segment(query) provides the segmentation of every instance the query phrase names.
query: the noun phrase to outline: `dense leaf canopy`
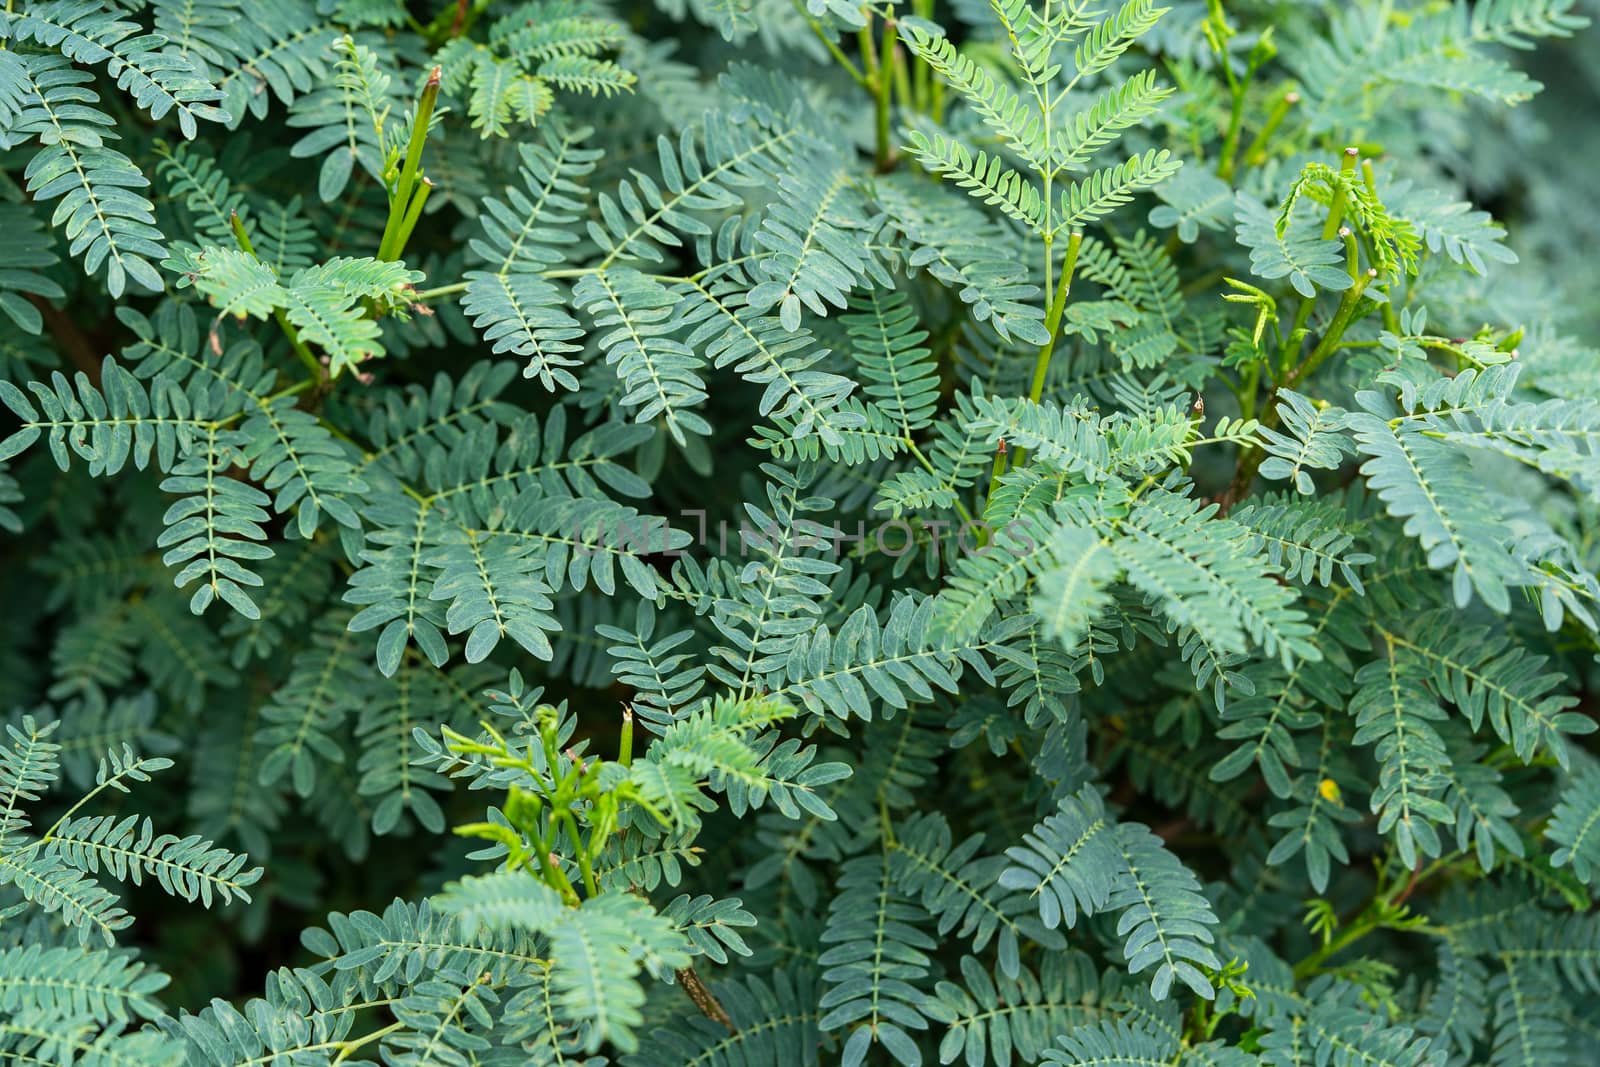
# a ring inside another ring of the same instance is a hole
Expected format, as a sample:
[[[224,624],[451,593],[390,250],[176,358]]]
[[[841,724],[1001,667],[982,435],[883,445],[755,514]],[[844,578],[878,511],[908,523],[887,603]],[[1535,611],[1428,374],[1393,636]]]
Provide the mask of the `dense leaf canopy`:
[[[1052,1065],[1075,1067],[1559,1067],[1600,1063],[1600,766],[1593,740],[1600,627],[1600,210],[1600,57],[1584,0],[1298,4],[1277,0],[887,0],[11,0],[0,14],[0,787],[0,1062],[118,1067]]]

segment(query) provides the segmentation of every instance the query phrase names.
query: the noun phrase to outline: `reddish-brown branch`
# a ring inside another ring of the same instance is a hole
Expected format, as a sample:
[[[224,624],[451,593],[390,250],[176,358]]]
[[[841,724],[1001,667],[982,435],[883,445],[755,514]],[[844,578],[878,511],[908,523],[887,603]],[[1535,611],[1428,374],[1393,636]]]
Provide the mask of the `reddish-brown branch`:
[[[1417,865],[1411,870],[1407,884],[1402,891],[1395,899],[1393,903],[1397,907],[1405,902],[1413,893],[1417,887],[1422,866],[1420,858]]]

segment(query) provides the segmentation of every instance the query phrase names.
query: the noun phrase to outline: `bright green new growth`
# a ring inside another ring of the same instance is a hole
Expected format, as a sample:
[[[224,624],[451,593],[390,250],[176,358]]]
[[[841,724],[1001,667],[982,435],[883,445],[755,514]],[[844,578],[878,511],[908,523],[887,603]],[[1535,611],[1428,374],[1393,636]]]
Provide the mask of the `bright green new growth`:
[[[1600,774],[1590,739],[1600,631],[1600,433],[1590,247],[1600,228],[1578,189],[1595,167],[1596,52],[1573,0],[1318,5],[790,0],[14,0],[0,18],[0,522],[7,533],[0,714],[0,1061],[128,1067],[384,1067],[1056,1064],[1080,1067],[1550,1067],[1591,1062],[1600,1046]]]

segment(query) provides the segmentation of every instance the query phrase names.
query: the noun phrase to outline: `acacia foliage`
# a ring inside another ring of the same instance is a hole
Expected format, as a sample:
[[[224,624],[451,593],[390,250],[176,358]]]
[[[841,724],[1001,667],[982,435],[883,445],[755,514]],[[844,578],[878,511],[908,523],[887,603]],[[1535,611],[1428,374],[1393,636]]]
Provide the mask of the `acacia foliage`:
[[[1600,935],[1589,896],[1600,867],[1600,778],[1589,737],[1598,620],[1594,310],[1568,236],[1595,226],[1575,176],[1600,140],[1566,125],[1599,84],[1581,5],[1561,0],[1441,4],[1031,4],[544,0],[420,6],[384,0],[18,0],[0,14],[0,495],[7,639],[0,646],[0,1058],[55,1064],[730,1064],[1549,1065],[1590,1063],[1600,1043]],[[1563,130],[1554,166],[1526,124]]]

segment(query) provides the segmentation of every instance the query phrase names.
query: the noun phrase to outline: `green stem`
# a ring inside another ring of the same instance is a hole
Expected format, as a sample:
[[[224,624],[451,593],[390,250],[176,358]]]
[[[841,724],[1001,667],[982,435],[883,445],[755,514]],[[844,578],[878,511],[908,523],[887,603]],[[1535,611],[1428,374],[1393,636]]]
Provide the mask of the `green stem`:
[[[911,454],[929,474],[939,477],[938,472],[932,463],[910,437],[905,437],[905,442]],[[957,512],[964,521],[969,524],[973,522],[973,516],[958,499],[954,505]]]
[[[1375,171],[1372,161],[1369,157],[1361,161],[1363,181],[1370,196],[1374,199],[1378,199]]]
[[[465,291],[468,286],[468,282],[460,282],[426,290],[419,291],[413,294],[411,298],[414,302],[422,302],[452,295]]]
[[[880,173],[888,171],[894,164],[890,136],[891,95],[893,88],[893,65],[896,30],[894,21],[886,21],[880,44],[881,51],[874,76],[874,85],[876,100],[876,149],[875,156],[876,168]]]
[[[1298,347],[1297,337],[1301,336],[1315,304],[1315,296],[1302,298],[1292,326],[1285,340],[1280,360],[1280,372],[1286,370]],[[1334,191],[1330,204],[1329,216],[1325,222],[1321,236],[1323,240],[1331,240],[1338,236],[1342,220],[1345,198],[1344,189],[1342,183]],[[1359,149],[1353,146],[1345,148],[1341,161],[1341,173],[1349,173],[1355,168],[1359,155]]]
[[[1309,319],[1315,305],[1315,297],[1304,297],[1301,301],[1290,329],[1287,335],[1280,337],[1280,348],[1274,380],[1280,382],[1288,372],[1292,360],[1299,351]]]
[[[98,784],[83,795],[64,812],[57,819],[32,847],[41,847],[49,844],[55,840],[57,832],[80,810],[106,789],[120,789],[126,793],[126,788],[121,785],[122,777],[118,775]]]
[[[871,86],[867,78],[860,69],[843,51],[816,19],[806,15],[807,24],[832,57],[851,77],[859,86],[870,90]],[[794,5],[801,13],[805,13],[804,6],[798,2]]]
[[[335,1067],[344,1062],[350,1055],[364,1046],[379,1040],[388,1035],[404,1028],[404,1022],[394,1022],[361,1037],[338,1043],[339,1051],[331,1063]]]
[[[419,220],[425,203],[434,187],[434,183],[425,176],[421,181],[398,231],[387,259],[398,260],[402,258],[405,248]]]
[[[1289,376],[1284,383],[1284,387],[1291,387],[1308,377],[1339,349],[1343,335],[1354,320],[1356,311],[1365,289],[1376,276],[1376,269],[1370,269],[1345,292],[1332,322],[1315,349]]]
[[[893,51],[893,64],[895,93],[903,113],[908,114],[917,110],[909,73],[909,63],[906,50],[897,42]]]
[[[274,316],[291,345],[293,351],[310,373],[314,375],[319,385],[326,380],[326,370],[300,337],[298,330],[288,319],[284,309],[275,309]]]
[[[320,362],[300,337],[298,329],[290,322],[284,309],[274,308],[274,317],[296,355],[311,373],[316,384],[320,386],[326,379],[326,373]],[[235,213],[230,213],[230,222],[233,232],[241,250],[259,262],[259,257],[240,217]]]
[[[1391,928],[1437,936],[1441,928],[1428,923],[1407,919],[1401,906],[1415,890],[1460,858],[1461,852],[1453,852],[1437,859],[1424,868],[1413,870],[1409,877],[1399,880],[1391,888],[1376,895],[1340,934],[1296,964],[1292,971],[1297,980],[1313,976],[1327,960],[1378,929]]]
[[[1385,328],[1390,332],[1398,335],[1402,332],[1400,320],[1394,306],[1395,302],[1392,298],[1381,306],[1381,312],[1384,322]]]
[[[267,397],[265,403],[269,404],[284,397],[295,395],[315,387],[319,384],[317,380],[307,378],[299,381],[285,388],[274,392]],[[213,425],[219,429],[225,428],[243,419],[248,412],[242,409],[230,415],[216,421]]]
[[[421,157],[439,92],[442,69],[436,65],[432,70],[420,96],[400,174],[390,200],[389,214],[380,244],[378,259],[393,259],[397,256],[385,254],[392,248],[410,206],[411,195],[419,174]]]
[[[1345,290],[1332,322],[1313,352],[1272,390],[1274,396],[1279,389],[1292,387],[1310,376],[1329,358],[1341,348],[1341,339],[1356,317],[1356,312],[1365,289],[1376,276],[1376,270],[1370,269],[1349,289]],[[1224,511],[1248,492],[1265,454],[1261,448],[1251,447],[1242,453],[1235,476],[1223,497]],[[1275,429],[1279,422],[1277,408],[1269,405],[1263,413],[1260,421],[1262,428]]]
[[[1007,446],[1005,441],[1002,437],[997,443],[996,451],[992,466],[988,490],[988,494],[985,499],[985,512],[987,512],[988,503],[995,492],[999,482],[1007,468]]]
[[[1241,418],[1248,420],[1254,417],[1261,364],[1256,362],[1251,364],[1246,373],[1240,389],[1239,398],[1241,410]]]
[[[1211,1001],[1201,998],[1197,998],[1185,1027],[1185,1037],[1197,1043],[1203,1042],[1210,1034],[1215,1025],[1211,1017]]]
[[[563,870],[550,859],[550,842],[545,836],[532,833],[535,856],[546,883],[557,890],[565,901],[572,906],[577,906],[581,903],[576,892]]]
[[[1337,236],[1341,225],[1346,196],[1342,182],[1334,191],[1330,203],[1330,211],[1322,232],[1322,240],[1330,240]],[[1359,158],[1359,150],[1355,147],[1346,147],[1341,158],[1341,174],[1347,174],[1353,171]]]
[[[591,898],[598,895],[598,889],[587,849],[583,845],[575,819],[569,810],[563,810],[560,814],[561,819],[566,826],[573,841],[582,879],[587,895]]]
[[[1258,166],[1266,161],[1268,147],[1272,138],[1292,108],[1300,99],[1298,92],[1288,91],[1280,98],[1274,106],[1262,128],[1246,149],[1243,157],[1247,166]]]
[[[857,45],[861,54],[865,77],[875,85],[878,69],[878,56],[873,44],[871,33],[873,18],[871,10],[864,6],[862,12],[865,19],[865,25],[857,31]]]
[[[1231,182],[1234,171],[1239,138],[1241,133],[1242,121],[1248,79],[1233,86],[1229,121],[1220,151],[1220,161],[1217,172],[1218,177],[1227,182]]]
[[[1037,353],[1028,399],[1036,404],[1042,397],[1059,331],[1059,327],[1068,298],[1083,237],[1081,231],[1070,234],[1061,274],[1046,316],[1045,327],[1048,337]],[[991,476],[986,500],[993,496],[1004,468],[1003,456],[998,456]],[[1026,459],[1026,450],[1018,448],[1012,466],[1021,467]]]
[[[303,379],[271,394],[267,399],[269,403],[287,396],[292,396],[314,387],[317,383],[311,379]]]
[[[623,723],[620,731],[618,749],[618,764],[625,769],[631,766],[633,750],[634,730],[634,717],[631,710],[625,710],[623,714]]]
[[[1057,339],[1060,321],[1063,315],[1083,238],[1083,233],[1071,233],[1069,237],[1068,246],[1059,281],[1046,318],[1045,327],[1049,336],[1038,352],[1029,392],[1029,399],[1037,403],[1042,396]]]
[[[1352,231],[1347,227],[1341,227],[1338,233],[1344,244],[1346,255],[1347,274],[1351,279],[1353,285],[1360,283],[1360,257],[1359,246]]]
[[[422,154],[430,128],[432,116],[440,90],[442,68],[436,65],[431,71],[420,95],[395,193],[394,200],[403,204],[408,201],[414,184],[419,175]]]
[[[1314,974],[1323,962],[1375,930],[1379,925],[1375,915],[1365,912],[1342,932],[1323,946],[1297,963],[1293,970],[1294,977],[1298,980]]]

